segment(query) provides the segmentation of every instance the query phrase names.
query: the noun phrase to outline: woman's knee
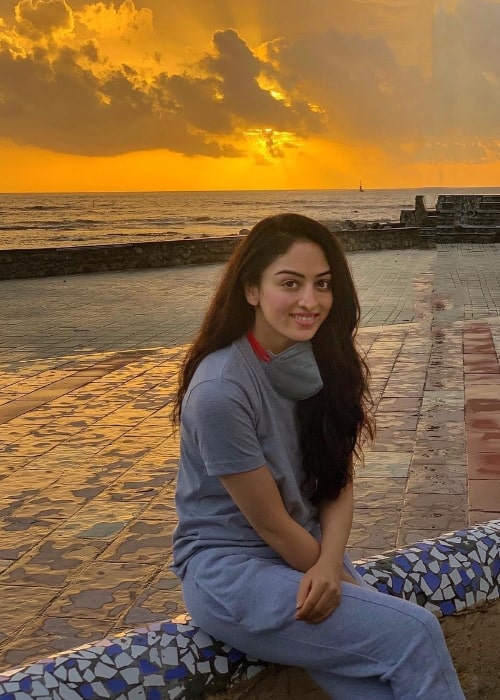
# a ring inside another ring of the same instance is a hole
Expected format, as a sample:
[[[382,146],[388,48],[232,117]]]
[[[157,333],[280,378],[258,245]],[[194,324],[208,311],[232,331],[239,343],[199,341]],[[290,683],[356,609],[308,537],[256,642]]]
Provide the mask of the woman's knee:
[[[429,648],[430,645],[435,649],[444,644],[444,638],[440,623],[434,614],[425,608],[411,604],[411,608],[407,608],[407,614],[406,618],[402,623],[405,638],[410,642],[410,646],[414,649],[419,648]]]

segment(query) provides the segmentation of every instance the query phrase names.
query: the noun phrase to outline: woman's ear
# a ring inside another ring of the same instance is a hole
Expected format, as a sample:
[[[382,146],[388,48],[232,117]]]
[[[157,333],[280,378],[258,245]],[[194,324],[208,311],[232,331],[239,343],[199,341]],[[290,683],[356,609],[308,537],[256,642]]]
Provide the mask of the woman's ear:
[[[246,284],[245,287],[245,296],[248,303],[253,306],[258,306],[259,302],[259,294],[258,287],[251,285]]]

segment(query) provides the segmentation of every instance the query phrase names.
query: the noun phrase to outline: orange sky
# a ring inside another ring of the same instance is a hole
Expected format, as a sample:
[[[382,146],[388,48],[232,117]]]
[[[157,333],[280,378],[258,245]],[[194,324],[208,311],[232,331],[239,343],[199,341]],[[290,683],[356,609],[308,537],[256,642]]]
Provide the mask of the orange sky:
[[[360,178],[367,187],[500,186],[500,50],[498,39],[500,0],[251,0],[187,0],[175,4],[161,0],[1,0],[0,21],[0,192],[52,191],[336,188],[356,186]]]

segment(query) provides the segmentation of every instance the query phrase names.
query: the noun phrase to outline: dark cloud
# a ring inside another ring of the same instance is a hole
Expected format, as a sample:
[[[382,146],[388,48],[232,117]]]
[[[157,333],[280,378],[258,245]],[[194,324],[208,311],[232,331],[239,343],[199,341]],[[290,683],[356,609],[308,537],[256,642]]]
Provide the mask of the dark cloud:
[[[72,8],[64,0],[20,0],[15,8],[15,14],[17,25],[17,30],[20,34],[36,40],[41,38],[50,36],[56,32],[64,31],[69,32],[73,30],[74,26],[74,20]]]
[[[252,49],[236,29],[215,30],[212,49],[201,59],[175,73],[164,71],[159,53],[147,79],[133,60],[117,66],[95,38],[71,49],[65,45],[85,0],[18,0],[17,19],[0,27],[0,134],[15,141],[69,153],[110,155],[138,150],[164,148],[190,155],[240,155],[246,147],[244,133],[253,134],[264,146],[268,158],[282,158],[292,142],[278,135],[285,133],[306,138],[311,135],[349,144],[374,144],[408,162],[436,160],[482,162],[498,158],[500,111],[500,3],[486,0],[457,0],[454,11],[437,9],[432,24],[433,70],[422,71],[415,65],[403,65],[381,33],[365,25],[356,33],[352,17],[375,16],[375,5],[381,5],[389,18],[393,9],[408,13],[412,0],[383,0],[379,3],[354,3],[350,0],[312,0],[307,13],[303,0],[289,0],[282,25],[283,37],[276,36],[284,3],[255,0],[256,13],[274,38],[266,44],[268,53]],[[197,1],[207,19],[214,10],[231,17],[232,2]],[[138,1],[126,4],[131,18],[147,6],[160,8],[160,2]],[[408,34],[407,42],[419,42],[420,34]],[[194,10],[198,3],[191,0],[185,6]],[[103,4],[109,11],[120,3]]]
[[[260,74],[270,71],[270,66],[258,59],[234,29],[216,32],[213,39],[216,52],[213,56],[208,56],[201,64],[207,72],[219,81],[220,101],[226,112],[245,126],[251,127],[270,128],[278,130],[292,130],[298,133],[313,133],[321,130],[321,121],[318,115],[308,107],[303,96],[287,104],[276,98],[266,89],[261,88],[258,81]]]
[[[189,155],[230,156],[240,155],[241,151],[229,142],[238,143],[234,133],[246,127],[305,130],[307,122],[319,121],[303,102],[287,107],[259,86],[257,81],[262,65],[235,31],[216,32],[214,39],[215,52],[183,75],[170,75],[163,72],[148,82],[134,66],[126,65],[111,68],[100,56],[98,44],[94,41],[86,42],[78,51],[67,47],[56,50],[38,47],[23,56],[16,55],[6,45],[0,53],[0,130],[3,135],[19,143],[34,145],[62,152],[87,155],[113,155],[132,151],[164,148]],[[198,75],[203,67],[204,75]]]
[[[402,66],[384,39],[342,34],[331,28],[293,39],[277,39],[267,45],[269,61],[288,95],[305,94],[324,111],[328,137],[339,141],[378,144],[387,152],[397,153],[404,161],[421,161],[480,162],[497,159],[500,133],[500,4],[481,0],[458,0],[454,12],[436,12],[433,25],[433,64],[431,74],[426,78],[416,66]]]
[[[276,142],[273,131],[269,129],[263,132],[263,136],[267,152],[274,158],[283,158],[285,154],[283,150],[280,145]]]
[[[61,50],[55,60],[51,61],[46,51],[38,48],[31,56],[17,57],[7,50],[0,51],[0,133],[18,143],[33,145],[61,152],[86,155],[114,155],[132,151],[164,148],[189,155],[230,156],[238,153],[234,147],[219,144],[208,134],[196,133],[185,120],[179,117],[174,104],[170,106],[164,96],[161,102],[156,90],[141,80],[135,70],[127,66],[109,72],[105,79],[99,79],[93,72],[79,65],[80,52],[68,49]],[[84,50],[88,57],[89,49],[87,45]]]
[[[80,50],[82,57],[86,58],[93,63],[97,63],[100,61],[99,48],[97,42],[93,40],[89,40],[83,44]]]
[[[399,66],[392,52],[382,40],[342,35],[331,28],[313,36],[306,36],[293,42],[285,40],[274,42],[268,47],[270,57],[286,90],[292,94],[308,94],[310,99],[326,113],[329,135],[339,140],[377,141],[386,143],[409,138],[418,134],[425,128],[429,118],[428,105],[429,86],[416,68]]]
[[[159,102],[168,110],[176,114],[178,118],[191,124],[197,129],[216,135],[231,134],[233,130],[233,126],[230,114],[218,98],[218,82],[211,77],[203,78],[187,75],[170,75],[163,73],[158,76],[155,83]]]

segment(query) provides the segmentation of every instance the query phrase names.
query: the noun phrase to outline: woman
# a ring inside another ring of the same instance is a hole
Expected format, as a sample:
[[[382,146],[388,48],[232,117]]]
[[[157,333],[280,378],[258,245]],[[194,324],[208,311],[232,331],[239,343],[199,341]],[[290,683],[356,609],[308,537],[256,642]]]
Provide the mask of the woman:
[[[199,334],[187,356],[181,375],[174,420],[181,425],[181,455],[176,498],[179,521],[174,537],[174,570],[182,580],[186,606],[196,624],[213,636],[259,659],[305,668],[327,694],[339,700],[375,700],[384,698],[454,700],[464,698],[438,623],[431,613],[410,603],[377,592],[363,583],[345,553],[353,512],[353,456],[357,454],[364,434],[372,435],[366,367],[355,348],[354,337],[359,321],[359,304],[348,265],[337,239],[321,224],[298,214],[272,216],[258,223],[236,249],[225,270]]]

